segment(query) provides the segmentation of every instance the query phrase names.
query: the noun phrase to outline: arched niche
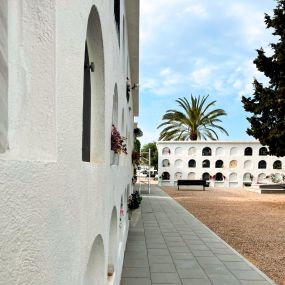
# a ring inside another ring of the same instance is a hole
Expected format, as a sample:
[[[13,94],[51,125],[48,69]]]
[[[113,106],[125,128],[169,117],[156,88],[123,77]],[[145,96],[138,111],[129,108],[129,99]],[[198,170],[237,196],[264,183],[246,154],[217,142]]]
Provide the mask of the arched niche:
[[[177,147],[175,150],[175,155],[183,155],[183,151],[182,147]]]
[[[210,174],[207,172],[206,172],[202,174],[202,179],[207,181],[210,180]]]
[[[229,164],[229,167],[233,169],[237,167],[237,160],[231,160]]]
[[[118,128],[118,91],[117,84],[115,84],[113,97],[113,101],[112,118],[112,123],[116,126],[114,127]]]
[[[188,155],[192,156],[196,155],[196,148],[194,147],[190,147],[188,151]]]
[[[253,162],[250,160],[246,160],[244,163],[244,169],[252,169],[253,167]]]
[[[182,173],[180,172],[176,172],[174,176],[174,179],[177,180],[182,179]]]
[[[117,212],[116,207],[114,207],[112,212],[110,224],[109,237],[109,241],[108,267],[108,276],[114,275],[113,274],[116,269],[115,266],[116,266],[117,250],[118,246],[118,242],[117,223]]]
[[[219,146],[216,150],[216,156],[223,156],[225,152],[224,149],[225,148],[220,147]]]
[[[277,161],[274,161],[273,165],[273,169],[282,169],[282,162],[279,160],[275,160]]]
[[[169,167],[170,165],[169,159],[163,159],[162,162],[162,167]]]
[[[202,168],[210,168],[210,161],[208,160],[204,160],[202,163]]]
[[[268,149],[265,147],[261,147],[259,150],[259,156],[267,156],[268,154]]]
[[[239,151],[237,147],[232,147],[230,150],[230,154],[231,156],[235,156],[239,155]]]
[[[238,180],[237,173],[231,173],[229,176],[229,180],[230,182],[234,182]]]
[[[164,180],[170,180],[170,176],[169,172],[163,172],[161,176],[161,179]]]
[[[215,174],[215,180],[218,181],[223,181],[224,179],[224,177],[222,173],[219,172]]]
[[[202,156],[211,156],[212,155],[212,151],[210,147],[207,147],[203,148],[202,152]]]
[[[188,176],[187,176],[189,180],[195,180],[195,178],[196,174],[193,172],[188,173]]]
[[[7,0],[1,0],[0,3],[0,87],[0,145],[0,153],[4,153],[8,148],[8,4]]]
[[[267,164],[265,160],[262,160],[258,162],[258,169],[266,169],[267,168]]]
[[[180,159],[176,159],[178,160],[175,160],[174,166],[178,168],[182,168],[183,166],[183,161]]]
[[[105,284],[106,280],[105,267],[104,269],[105,263],[105,258],[103,240],[100,234],[95,239],[94,241],[90,252],[88,261],[87,266],[84,277],[83,285],[98,285]]]
[[[97,163],[103,163],[105,158],[104,156],[105,152],[105,86],[104,63],[104,54],[102,33],[101,24],[98,12],[95,6],[93,6],[89,15],[86,36],[85,50],[84,71],[83,105],[83,121],[82,144],[82,161],[89,161]]]
[[[244,173],[243,177],[243,181],[246,182],[252,182],[253,179],[253,175],[251,173],[247,172],[248,173]]]
[[[170,155],[171,153],[170,149],[168,148],[170,147],[164,147],[162,150],[162,155]]]
[[[267,182],[266,179],[266,174],[264,173],[260,173],[259,175],[258,173],[257,183],[266,183]]]
[[[222,160],[217,160],[215,163],[215,168],[223,168],[224,163],[223,162]]]
[[[124,109],[122,109],[122,113],[121,124],[121,133],[123,136],[125,129],[125,114]]]
[[[196,168],[196,161],[193,159],[192,159],[188,161],[188,167],[191,168]]]
[[[244,155],[247,156],[252,156],[253,152],[252,148],[250,147],[246,147],[244,151]]]

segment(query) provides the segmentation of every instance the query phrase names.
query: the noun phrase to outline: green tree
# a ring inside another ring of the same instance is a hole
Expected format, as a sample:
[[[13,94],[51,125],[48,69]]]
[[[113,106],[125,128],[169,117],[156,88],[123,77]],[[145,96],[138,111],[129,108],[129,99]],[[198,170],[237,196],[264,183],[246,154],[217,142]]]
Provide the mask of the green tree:
[[[273,56],[266,56],[264,50],[261,48],[257,50],[257,58],[253,61],[259,71],[263,73],[269,80],[268,86],[265,86],[254,78],[254,95],[250,98],[242,97],[242,101],[244,105],[245,110],[253,114],[252,116],[247,118],[250,124],[250,128],[246,132],[260,141],[264,145],[268,145],[270,154],[280,156],[285,156],[285,0],[277,0],[277,5],[271,18],[268,14],[265,14],[265,21],[267,28],[273,28],[273,35],[278,36],[278,42],[270,45],[273,51]]]
[[[159,140],[183,140],[181,141],[189,140],[206,139],[217,140],[218,136],[215,130],[218,130],[228,135],[227,131],[222,127],[220,125],[221,121],[220,117],[226,115],[226,112],[222,109],[210,109],[215,105],[216,101],[213,101],[209,103],[206,102],[209,96],[195,97],[191,95],[191,99],[190,103],[186,98],[180,98],[176,100],[176,101],[181,109],[182,107],[182,111],[172,110],[167,110],[162,119],[164,122],[157,127],[159,128],[164,127],[160,134]]]
[[[148,154],[149,148],[151,151],[151,161],[150,165],[157,169],[158,165],[158,152],[155,141],[144,145],[143,146],[141,150],[141,156],[148,159]],[[145,154],[142,154],[143,153]]]

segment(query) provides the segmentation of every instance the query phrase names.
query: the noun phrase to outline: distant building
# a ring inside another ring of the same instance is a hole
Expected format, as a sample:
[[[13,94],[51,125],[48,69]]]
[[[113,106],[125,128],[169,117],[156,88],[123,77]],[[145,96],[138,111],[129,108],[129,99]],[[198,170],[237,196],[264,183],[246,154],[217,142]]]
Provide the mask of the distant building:
[[[133,144],[134,116],[138,116],[139,41],[139,0],[62,0],[56,1],[0,0],[0,229],[0,284],[11,285],[21,284],[64,285],[119,284],[128,229],[127,201],[132,189],[133,172],[131,158]],[[121,154],[116,162],[112,162],[111,141],[112,123],[126,139],[128,154]]]
[[[272,178],[276,182],[282,182],[285,174],[285,159],[267,155],[267,148],[263,146],[257,141],[248,142],[248,141],[189,141],[159,141],[157,144],[159,156],[158,163],[158,168],[159,184],[162,186],[172,186],[176,185],[178,179],[203,179],[209,181],[210,185],[216,187],[239,187],[248,186],[252,184],[265,183],[271,182]]]

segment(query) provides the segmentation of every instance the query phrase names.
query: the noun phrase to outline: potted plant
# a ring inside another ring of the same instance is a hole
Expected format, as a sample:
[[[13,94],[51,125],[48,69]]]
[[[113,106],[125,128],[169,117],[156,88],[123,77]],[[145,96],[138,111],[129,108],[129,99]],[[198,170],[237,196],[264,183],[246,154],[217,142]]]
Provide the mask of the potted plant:
[[[119,154],[123,153],[126,154],[127,154],[127,147],[125,142],[126,140],[126,138],[121,136],[120,132],[117,129],[114,125],[112,125],[111,138],[111,164],[118,164]]]

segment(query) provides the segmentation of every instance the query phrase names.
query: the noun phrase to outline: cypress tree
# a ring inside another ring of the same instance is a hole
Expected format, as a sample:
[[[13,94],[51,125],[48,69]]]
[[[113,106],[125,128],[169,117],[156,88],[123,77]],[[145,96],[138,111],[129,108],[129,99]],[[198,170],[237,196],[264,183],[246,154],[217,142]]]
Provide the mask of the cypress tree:
[[[254,63],[259,71],[263,73],[269,80],[268,87],[254,79],[253,83],[254,87],[254,94],[251,98],[242,97],[242,101],[244,105],[244,109],[248,112],[252,113],[252,116],[247,118],[251,126],[246,132],[260,141],[264,145],[268,145],[270,154],[280,156],[285,156],[285,0],[276,0],[277,4],[272,16],[265,14],[265,21],[267,28],[271,28],[274,30],[272,34],[278,37],[277,43],[270,44],[273,51],[273,56],[266,56],[264,50],[261,48],[257,50],[257,56]]]

